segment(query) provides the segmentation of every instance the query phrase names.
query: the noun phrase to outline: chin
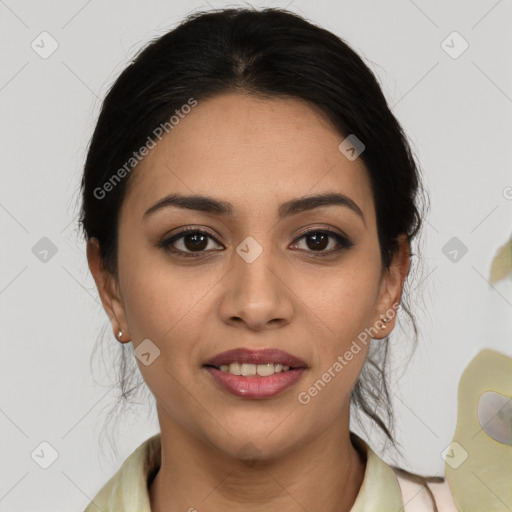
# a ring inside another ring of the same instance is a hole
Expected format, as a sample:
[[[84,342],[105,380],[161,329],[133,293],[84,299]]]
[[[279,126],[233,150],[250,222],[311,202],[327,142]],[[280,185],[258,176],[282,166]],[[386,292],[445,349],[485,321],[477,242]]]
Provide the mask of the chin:
[[[253,424],[251,428],[247,428],[239,430],[231,423],[228,432],[222,429],[218,429],[208,437],[209,443],[227,456],[248,463],[260,461],[270,461],[280,457],[292,450],[298,441],[289,435],[288,429],[279,431],[278,422],[271,428],[267,428],[262,425],[258,427]]]

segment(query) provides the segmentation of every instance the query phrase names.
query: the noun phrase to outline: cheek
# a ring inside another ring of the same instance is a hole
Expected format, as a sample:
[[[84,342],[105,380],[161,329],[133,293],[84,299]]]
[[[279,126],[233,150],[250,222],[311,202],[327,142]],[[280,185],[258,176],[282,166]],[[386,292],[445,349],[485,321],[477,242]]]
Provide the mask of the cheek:
[[[380,268],[374,260],[366,260],[356,254],[327,275],[323,269],[321,274],[313,275],[305,275],[299,280],[294,292],[303,299],[310,317],[321,329],[321,338],[322,342],[318,348],[323,357],[344,352],[346,346],[362,332],[374,322],[376,304],[378,300]]]
[[[364,331],[373,321],[376,289],[376,281],[368,272],[363,280],[360,274],[347,270],[347,272],[340,272],[338,277],[329,281],[321,291],[309,293],[307,304],[310,308],[309,322],[315,321],[314,317],[321,317],[321,322],[316,323],[323,326],[314,342],[315,364],[311,366],[309,375],[300,390],[299,402],[304,405],[310,404],[308,411],[324,411],[326,422],[333,421],[335,416],[349,403],[351,392],[364,366],[369,349],[371,337]]]
[[[160,249],[145,248],[140,244],[141,249],[134,249],[119,261],[119,268],[124,308],[129,329],[135,344],[146,338],[154,339],[156,344],[162,344],[175,335],[180,326],[196,319],[200,313],[203,298],[207,290],[215,286],[215,277],[210,273],[172,265]]]
[[[197,349],[196,345],[200,328],[204,323],[206,302],[204,298],[204,292],[200,291],[201,287],[190,286],[190,290],[177,280],[170,278],[159,278],[153,279],[148,271],[142,283],[137,279],[133,280],[132,285],[126,287],[125,308],[129,330],[135,350],[142,340],[149,339],[159,348],[162,361],[166,362],[166,368],[172,369],[178,366],[179,361],[194,360]]]
[[[145,270],[132,273],[125,283],[123,293],[127,321],[135,354],[140,354],[149,346],[148,352],[158,354],[147,366],[142,358],[136,360],[142,377],[160,404],[175,404],[176,408],[175,414],[178,415],[187,397],[182,386],[188,387],[191,372],[190,363],[197,358],[197,332],[201,323],[200,310],[202,294],[192,287],[186,292],[182,283],[170,274],[164,276],[152,265]]]
[[[120,273],[126,319],[135,352],[143,340],[149,339],[156,347],[157,359],[147,366],[138,361],[141,373],[148,386],[155,395],[181,403],[183,397],[179,383],[189,382],[193,366],[199,363],[201,356],[198,341],[205,338],[203,331],[206,318],[212,318],[212,305],[206,293],[217,285],[218,278],[214,272],[205,270],[199,271],[171,265],[162,257],[155,258],[154,253],[134,252],[120,264]]]

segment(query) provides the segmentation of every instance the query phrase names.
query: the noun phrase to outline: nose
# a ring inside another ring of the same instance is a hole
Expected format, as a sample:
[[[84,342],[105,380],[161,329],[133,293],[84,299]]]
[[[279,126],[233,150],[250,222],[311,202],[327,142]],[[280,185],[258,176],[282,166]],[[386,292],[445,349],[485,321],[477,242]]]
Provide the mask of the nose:
[[[258,331],[282,327],[290,322],[294,314],[292,286],[286,282],[291,276],[278,263],[277,258],[273,256],[270,250],[263,250],[254,260],[242,251],[233,253],[232,269],[222,281],[224,286],[219,307],[219,311],[223,321],[228,324],[247,328],[254,331]],[[251,246],[248,254],[255,249]]]

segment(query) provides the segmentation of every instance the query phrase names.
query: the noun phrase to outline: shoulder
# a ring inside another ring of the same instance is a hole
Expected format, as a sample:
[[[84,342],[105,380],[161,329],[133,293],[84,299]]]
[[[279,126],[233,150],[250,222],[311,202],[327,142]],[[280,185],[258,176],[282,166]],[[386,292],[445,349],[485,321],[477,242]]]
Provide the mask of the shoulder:
[[[139,512],[150,512],[150,506],[148,490],[148,482],[154,475],[161,463],[161,441],[160,432],[140,444],[124,461],[119,469],[97,493],[84,512],[96,512],[100,510],[104,512],[115,512],[125,510],[135,510]]]
[[[451,490],[447,480],[441,477],[425,477],[417,475],[396,467],[392,467],[396,475],[401,491],[404,508],[404,512],[459,512],[453,499]]]

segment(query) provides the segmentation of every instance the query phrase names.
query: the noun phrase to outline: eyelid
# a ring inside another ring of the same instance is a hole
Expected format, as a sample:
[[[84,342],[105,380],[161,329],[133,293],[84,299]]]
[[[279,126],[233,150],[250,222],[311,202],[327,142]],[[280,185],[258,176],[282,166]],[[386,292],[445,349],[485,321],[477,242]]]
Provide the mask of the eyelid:
[[[168,241],[173,238],[178,239],[182,236],[186,235],[190,233],[199,233],[204,234],[209,236],[217,242],[215,243],[221,243],[217,240],[217,236],[207,228],[201,226],[189,225],[190,226],[181,227],[177,228],[168,234],[164,235],[162,238],[163,242]]]
[[[206,235],[212,239],[216,243],[220,245],[224,245],[219,241],[218,242],[217,236],[203,227],[187,226],[183,228],[176,228],[179,230],[177,232],[167,235],[167,233],[157,245],[169,245],[170,242],[174,242],[189,234],[199,234]]]
[[[320,225],[315,224],[308,226],[301,231],[297,238],[299,238],[312,232],[326,232],[330,233],[335,234],[349,241],[350,241],[349,237],[342,231],[338,228],[328,225]]]

